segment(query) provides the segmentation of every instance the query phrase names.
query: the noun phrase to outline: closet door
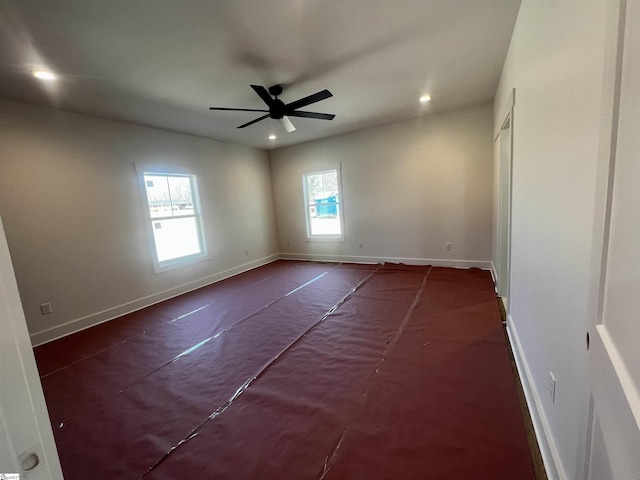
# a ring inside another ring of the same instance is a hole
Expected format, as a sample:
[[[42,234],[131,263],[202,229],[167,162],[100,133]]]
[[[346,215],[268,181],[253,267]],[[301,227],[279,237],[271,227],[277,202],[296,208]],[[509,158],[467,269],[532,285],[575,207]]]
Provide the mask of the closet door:
[[[591,429],[587,455],[586,477],[590,480],[629,480],[640,479],[640,2],[632,1],[622,5],[619,26],[617,84],[612,118],[611,143],[607,180],[600,272],[592,325],[590,329],[590,351]]]

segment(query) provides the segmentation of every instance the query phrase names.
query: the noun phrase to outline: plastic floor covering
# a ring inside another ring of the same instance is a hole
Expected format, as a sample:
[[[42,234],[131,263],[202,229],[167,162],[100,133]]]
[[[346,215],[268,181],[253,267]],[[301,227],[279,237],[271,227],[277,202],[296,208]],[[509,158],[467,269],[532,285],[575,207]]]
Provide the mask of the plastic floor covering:
[[[66,480],[147,479],[359,479],[534,480],[533,469],[491,277],[487,271],[386,264],[382,266],[279,261],[36,348],[35,353]]]

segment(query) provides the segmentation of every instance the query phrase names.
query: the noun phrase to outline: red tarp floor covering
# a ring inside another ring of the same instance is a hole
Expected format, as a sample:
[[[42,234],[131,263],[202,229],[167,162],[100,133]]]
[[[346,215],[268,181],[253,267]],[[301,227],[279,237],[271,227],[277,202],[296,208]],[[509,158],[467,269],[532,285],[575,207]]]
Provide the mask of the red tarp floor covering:
[[[66,480],[161,479],[353,479],[534,480],[533,468],[491,277],[488,272],[423,266],[332,264],[279,261],[38,347],[35,353]]]

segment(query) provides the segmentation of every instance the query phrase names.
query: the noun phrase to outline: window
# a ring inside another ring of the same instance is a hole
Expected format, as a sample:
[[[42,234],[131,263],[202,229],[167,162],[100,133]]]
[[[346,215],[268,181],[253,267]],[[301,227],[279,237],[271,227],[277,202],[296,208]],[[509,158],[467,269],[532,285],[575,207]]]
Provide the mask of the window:
[[[147,225],[153,250],[154,270],[158,273],[173,268],[205,259],[207,255],[203,233],[201,213],[196,176],[181,168],[167,168],[136,165],[142,185]]]
[[[323,239],[344,241],[344,225],[342,204],[340,171],[339,167],[334,169],[319,172],[307,173],[303,175],[303,184],[307,229],[307,239],[312,240],[319,240]]]

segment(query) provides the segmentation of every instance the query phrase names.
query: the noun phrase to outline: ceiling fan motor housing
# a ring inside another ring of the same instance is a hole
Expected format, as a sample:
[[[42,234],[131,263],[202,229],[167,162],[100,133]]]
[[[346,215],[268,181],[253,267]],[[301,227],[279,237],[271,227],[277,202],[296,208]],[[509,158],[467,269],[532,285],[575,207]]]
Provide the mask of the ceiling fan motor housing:
[[[276,98],[270,107],[269,116],[273,119],[282,119],[285,114],[285,103],[280,100]]]

